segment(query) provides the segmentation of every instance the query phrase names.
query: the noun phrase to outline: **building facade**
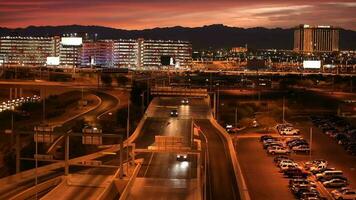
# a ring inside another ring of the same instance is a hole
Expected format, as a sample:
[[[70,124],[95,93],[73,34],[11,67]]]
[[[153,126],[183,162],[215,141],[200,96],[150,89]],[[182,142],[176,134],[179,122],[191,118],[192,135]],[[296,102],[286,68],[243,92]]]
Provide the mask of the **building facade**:
[[[106,67],[131,68],[157,68],[165,66],[176,67],[187,67],[191,66],[192,60],[192,46],[190,42],[182,41],[160,40],[148,40],[140,39],[134,40],[130,39],[110,40],[87,40],[83,41],[83,38],[75,35],[69,35],[60,37],[0,37],[0,63],[8,64],[6,66],[47,66],[54,66],[66,68],[95,66]]]
[[[0,37],[0,60],[8,66],[45,66],[47,57],[56,56],[59,54],[57,47],[56,38],[54,37],[19,37],[21,36],[13,37],[8,36],[4,37]]]
[[[114,41],[114,57],[113,55],[114,66],[121,68],[133,67],[137,67],[139,63],[138,62],[139,59],[138,44],[137,40],[127,39],[122,39]]]
[[[104,40],[98,41],[88,40],[83,42],[83,44],[81,54],[81,66],[90,66],[113,67],[114,65],[114,42],[111,40]]]
[[[339,29],[331,26],[315,26],[305,25],[301,25],[296,27],[294,31],[294,51],[303,53],[320,52],[330,52],[339,51]]]
[[[169,59],[171,61],[167,65],[170,66],[174,65],[176,67],[183,67],[190,66],[192,62],[192,46],[190,42],[184,41],[159,40],[147,40],[139,39],[138,44],[139,48],[138,53],[140,56],[138,59],[138,67],[160,67],[165,65],[161,62],[165,59]]]

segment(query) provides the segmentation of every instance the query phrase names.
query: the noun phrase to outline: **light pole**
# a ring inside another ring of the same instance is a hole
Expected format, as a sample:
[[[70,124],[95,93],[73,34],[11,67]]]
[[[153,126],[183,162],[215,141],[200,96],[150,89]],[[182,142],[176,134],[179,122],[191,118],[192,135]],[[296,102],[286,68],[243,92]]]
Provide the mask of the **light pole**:
[[[312,151],[312,145],[313,131],[312,127],[310,127],[310,146],[309,144],[310,148],[309,154],[309,158],[311,161]]]
[[[283,102],[282,115],[282,120],[284,124],[285,122],[285,98],[283,95]]]
[[[235,128],[237,128],[237,124],[238,118],[237,119],[238,115],[238,108],[236,104],[235,111]]]

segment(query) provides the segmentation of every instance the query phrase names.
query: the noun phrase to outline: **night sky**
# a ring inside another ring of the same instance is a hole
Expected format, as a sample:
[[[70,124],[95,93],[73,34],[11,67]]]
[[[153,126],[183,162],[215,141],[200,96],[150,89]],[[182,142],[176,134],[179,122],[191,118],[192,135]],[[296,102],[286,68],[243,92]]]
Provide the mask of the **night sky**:
[[[181,26],[194,27],[213,24],[223,24],[231,26],[244,27],[254,27],[258,26],[269,27],[279,27],[288,28],[302,23],[316,25],[335,25],[343,28],[356,30],[356,0],[333,1],[321,0],[232,0],[136,0],[20,0],[0,0],[0,26],[13,28],[18,27],[26,27],[30,25],[69,25],[73,24],[88,25],[96,25],[127,29],[141,29],[159,27]]]

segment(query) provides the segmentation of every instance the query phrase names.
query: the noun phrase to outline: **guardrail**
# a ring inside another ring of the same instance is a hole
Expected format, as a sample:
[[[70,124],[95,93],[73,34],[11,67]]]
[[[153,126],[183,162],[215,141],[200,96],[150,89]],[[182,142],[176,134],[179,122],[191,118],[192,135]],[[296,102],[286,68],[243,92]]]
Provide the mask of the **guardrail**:
[[[127,198],[135,180],[140,170],[142,163],[143,162],[139,162],[135,169],[126,186],[124,190],[120,196],[119,200],[123,200],[127,199]]]
[[[241,167],[238,161],[232,141],[232,140],[228,134],[225,130],[225,129],[220,126],[216,121],[216,120],[211,117],[209,117],[209,119],[212,124],[221,134],[225,139],[226,141],[227,147],[229,150],[229,152],[233,166],[236,179],[237,184],[238,182],[238,187],[241,199],[246,200],[251,200],[247,186],[245,182],[244,176],[243,176]]]

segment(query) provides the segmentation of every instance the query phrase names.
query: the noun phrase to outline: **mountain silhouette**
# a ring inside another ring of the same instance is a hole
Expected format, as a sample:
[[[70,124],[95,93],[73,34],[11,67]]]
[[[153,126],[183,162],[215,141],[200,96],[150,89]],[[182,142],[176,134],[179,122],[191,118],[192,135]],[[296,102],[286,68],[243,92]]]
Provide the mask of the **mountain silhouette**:
[[[138,38],[170,40],[184,40],[191,41],[195,50],[206,49],[229,48],[237,46],[244,46],[247,44],[249,48],[256,49],[265,49],[269,48],[282,49],[293,49],[293,29],[271,28],[258,27],[252,28],[247,28],[231,27],[220,24],[211,25],[191,28],[178,26],[172,27],[147,29],[141,30],[128,30],[97,26],[84,26],[78,25],[56,26],[30,26],[26,28],[18,28],[14,29],[6,28],[0,28],[0,36],[52,36],[73,33],[93,35],[97,34],[97,39],[134,39]],[[340,50],[356,50],[356,31],[341,29],[340,32]]]

